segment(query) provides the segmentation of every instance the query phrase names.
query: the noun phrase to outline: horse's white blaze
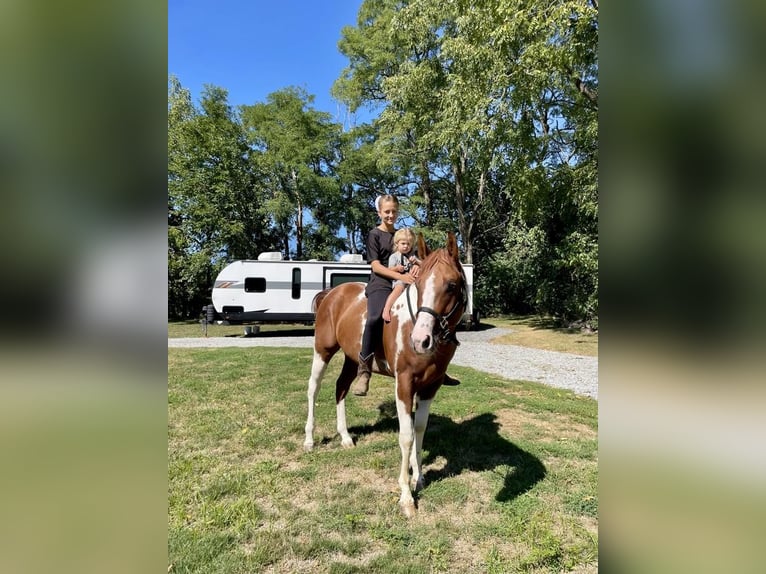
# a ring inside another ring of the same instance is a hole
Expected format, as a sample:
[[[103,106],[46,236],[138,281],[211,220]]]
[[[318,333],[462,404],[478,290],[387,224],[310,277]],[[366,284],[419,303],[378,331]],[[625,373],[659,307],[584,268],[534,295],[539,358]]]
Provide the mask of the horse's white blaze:
[[[314,444],[313,439],[314,423],[314,411],[316,399],[321,385],[321,381],[328,364],[324,362],[319,354],[315,351],[313,356],[312,369],[309,381],[307,394],[308,402],[308,410],[307,421],[305,427],[305,435],[304,448],[308,450],[312,449]]]
[[[430,313],[419,313],[413,329],[411,337],[414,350],[420,354],[430,352],[435,348],[435,342],[432,334],[433,334],[435,323],[435,319]],[[435,277],[433,274],[426,279],[420,306],[433,308],[436,297]]]

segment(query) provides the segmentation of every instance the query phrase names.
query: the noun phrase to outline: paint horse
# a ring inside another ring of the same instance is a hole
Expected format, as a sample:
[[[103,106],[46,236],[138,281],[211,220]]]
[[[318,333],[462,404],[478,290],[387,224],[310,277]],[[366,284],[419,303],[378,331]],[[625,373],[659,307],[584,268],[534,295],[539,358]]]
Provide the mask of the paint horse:
[[[422,260],[419,274],[415,282],[407,287],[393,305],[391,322],[384,325],[381,345],[375,354],[373,372],[394,377],[402,463],[398,481],[401,488],[400,506],[407,517],[415,516],[415,504],[410,485],[410,467],[416,491],[424,486],[421,459],[422,445],[431,403],[444,379],[446,371],[458,344],[455,333],[467,304],[466,279],[459,258],[457,242],[453,233],[448,233],[446,247],[429,252],[422,235],[418,235],[418,253]],[[314,301],[316,305],[314,355],[308,390],[308,410],[304,446],[308,451],[313,448],[314,415],[315,403],[328,362],[341,349],[346,357],[336,384],[336,405],[337,427],[343,447],[351,447],[355,445],[347,430],[345,400],[356,373],[367,309],[363,283],[344,283],[332,289],[321,292]]]

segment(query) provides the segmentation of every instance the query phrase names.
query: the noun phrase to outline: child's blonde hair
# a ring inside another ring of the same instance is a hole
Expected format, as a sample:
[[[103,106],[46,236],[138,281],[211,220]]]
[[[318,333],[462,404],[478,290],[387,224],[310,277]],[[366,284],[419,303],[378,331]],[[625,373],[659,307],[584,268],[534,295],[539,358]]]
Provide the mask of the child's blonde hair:
[[[414,247],[415,236],[411,229],[407,228],[399,228],[395,233],[392,240],[393,244],[393,248],[396,249],[397,244],[403,239],[408,239],[412,248]]]

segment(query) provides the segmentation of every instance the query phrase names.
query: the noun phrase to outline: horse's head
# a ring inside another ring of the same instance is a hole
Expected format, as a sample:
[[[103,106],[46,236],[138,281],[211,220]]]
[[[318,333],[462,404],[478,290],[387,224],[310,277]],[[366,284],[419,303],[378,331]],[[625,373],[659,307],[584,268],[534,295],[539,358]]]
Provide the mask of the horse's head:
[[[467,303],[466,280],[459,258],[457,241],[454,234],[450,232],[447,237],[447,247],[430,252],[421,233],[418,237],[418,253],[422,261],[418,278],[416,282],[417,290],[417,311],[411,335],[412,348],[419,354],[429,354],[434,352],[439,344],[448,342],[456,344],[455,330],[461,319]]]

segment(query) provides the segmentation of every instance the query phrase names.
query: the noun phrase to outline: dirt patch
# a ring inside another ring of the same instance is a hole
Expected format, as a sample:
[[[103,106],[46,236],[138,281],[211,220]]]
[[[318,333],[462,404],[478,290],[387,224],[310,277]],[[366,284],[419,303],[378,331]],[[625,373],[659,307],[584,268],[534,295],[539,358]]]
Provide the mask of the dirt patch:
[[[510,436],[522,436],[533,433],[537,438],[548,439],[574,439],[597,438],[597,431],[581,423],[575,422],[565,417],[553,420],[547,420],[536,413],[532,413],[519,409],[503,409],[494,413],[501,428]]]

